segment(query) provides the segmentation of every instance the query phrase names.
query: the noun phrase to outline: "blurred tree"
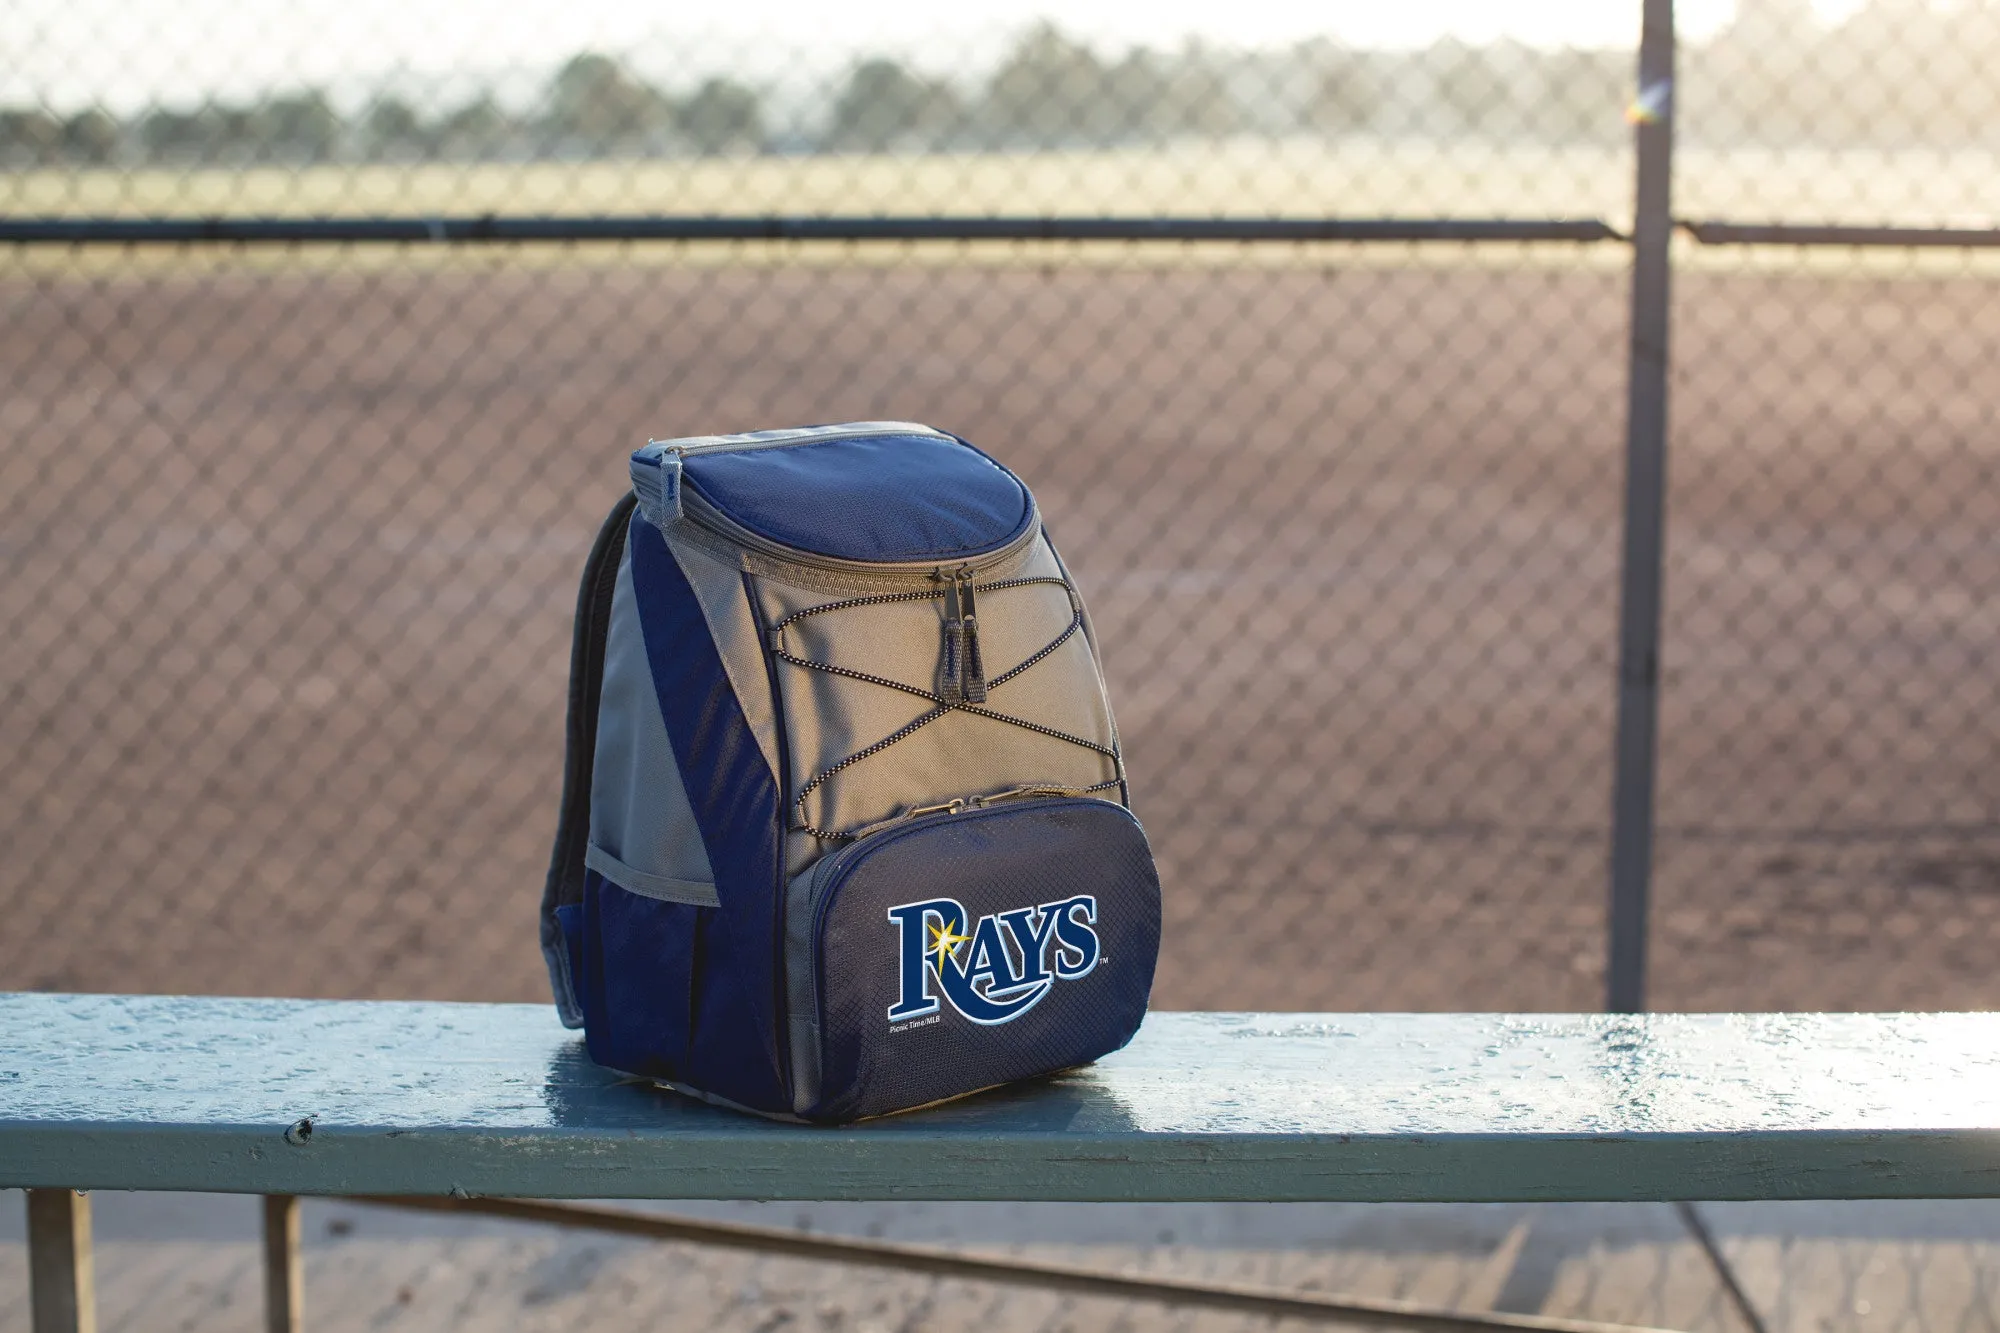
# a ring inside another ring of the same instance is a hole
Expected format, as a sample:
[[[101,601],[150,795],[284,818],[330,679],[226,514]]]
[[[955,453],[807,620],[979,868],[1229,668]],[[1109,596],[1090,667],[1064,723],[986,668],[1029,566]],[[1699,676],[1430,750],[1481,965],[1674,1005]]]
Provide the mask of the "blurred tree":
[[[865,60],[854,67],[834,105],[827,136],[827,146],[838,150],[878,152],[897,147],[932,149],[942,146],[963,121],[964,107],[948,84],[916,76],[894,59],[879,57]]]
[[[404,157],[427,154],[434,148],[433,136],[410,103],[392,95],[384,95],[376,99],[368,108],[363,119],[362,129],[363,151],[371,157]]]
[[[262,159],[321,161],[333,155],[342,132],[342,121],[323,94],[314,89],[298,94],[266,100],[252,112],[246,128],[256,156]]]
[[[1750,143],[1794,143],[1810,138],[1821,112],[1814,105],[1827,90],[1817,87],[1821,33],[1811,0],[1739,0],[1734,18],[1691,64],[1697,82],[1705,74],[1714,80],[1715,89],[1707,100],[1690,95],[1680,99],[1687,114],[1682,123],[1712,141],[1734,146]]]
[[[1093,108],[1081,119],[1101,142],[1137,138],[1152,140],[1226,136],[1243,128],[1248,117],[1230,88],[1226,63],[1218,52],[1198,42],[1191,42],[1176,56],[1166,56],[1143,49],[1135,50],[1102,75],[1101,108]]]
[[[139,124],[138,137],[145,152],[155,160],[237,163],[256,161],[320,161],[331,157],[339,145],[343,123],[322,93],[311,91],[270,99],[250,109],[210,104],[190,112],[159,108],[148,113]]]
[[[713,77],[703,83],[678,106],[677,115],[680,130],[699,152],[709,155],[756,152],[764,147],[764,126],[760,100],[756,92],[744,85],[723,77]]]
[[[460,159],[483,160],[502,156],[516,129],[510,119],[489,94],[483,94],[445,114],[437,123],[432,132],[434,151],[440,156]]]
[[[61,133],[63,155],[69,162],[97,165],[108,163],[117,153],[122,136],[121,127],[112,116],[100,108],[93,107],[72,115],[63,122]]]
[[[0,109],[0,161],[10,166],[27,166],[43,164],[54,159],[62,139],[62,126],[54,117],[40,110],[20,109]]]
[[[1107,97],[1104,65],[1092,51],[1069,38],[1046,20],[1026,30],[988,83],[981,106],[981,125],[1003,145],[1048,148],[1098,142],[1130,127],[1130,115],[1120,114]]]
[[[1452,36],[1434,43],[1425,54],[1423,62],[1430,76],[1434,105],[1441,121],[1435,130],[1450,137],[1473,136],[1492,139],[1510,137],[1519,127],[1518,108],[1494,47],[1470,45]]]
[[[585,52],[569,59],[552,79],[547,96],[546,126],[558,138],[572,141],[586,151],[633,144],[673,125],[674,111],[669,100],[608,56]]]
[[[165,108],[155,108],[147,113],[139,123],[138,138],[148,156],[156,160],[180,160],[210,155],[227,130],[223,117],[211,106],[192,111],[178,111]]]
[[[1963,0],[1943,6],[1924,0],[1869,0],[1820,42],[1816,60],[1818,78],[1813,107],[1818,141],[1841,144],[1863,144],[1891,149],[1915,146],[1960,147],[1999,142],[2000,87],[1991,76],[1992,61],[2000,51],[2000,7],[1988,0]]]
[[[1100,65],[1094,87],[1078,81],[1069,124],[1071,141],[1099,147],[1134,141],[1157,141],[1168,133],[1165,118],[1169,113],[1171,74],[1163,58],[1143,47],[1128,52],[1114,65]]]
[[[1383,100],[1383,78],[1376,59],[1345,47],[1325,43],[1309,53],[1310,84],[1299,116],[1306,129],[1328,134],[1349,133],[1367,128],[1377,115]]]

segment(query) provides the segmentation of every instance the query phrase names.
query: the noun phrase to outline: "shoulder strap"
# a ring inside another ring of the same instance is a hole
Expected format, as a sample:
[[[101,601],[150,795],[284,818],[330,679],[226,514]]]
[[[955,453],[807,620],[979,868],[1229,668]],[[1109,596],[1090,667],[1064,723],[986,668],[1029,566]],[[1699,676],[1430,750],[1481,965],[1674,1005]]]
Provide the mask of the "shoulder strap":
[[[583,569],[574,624],[568,695],[565,766],[559,818],[542,902],[540,936],[558,1008],[566,1025],[581,1026],[582,1020],[569,975],[568,952],[555,909],[582,902],[590,819],[591,788],[606,642],[613,596],[637,495],[628,492],[613,508],[599,532]]]

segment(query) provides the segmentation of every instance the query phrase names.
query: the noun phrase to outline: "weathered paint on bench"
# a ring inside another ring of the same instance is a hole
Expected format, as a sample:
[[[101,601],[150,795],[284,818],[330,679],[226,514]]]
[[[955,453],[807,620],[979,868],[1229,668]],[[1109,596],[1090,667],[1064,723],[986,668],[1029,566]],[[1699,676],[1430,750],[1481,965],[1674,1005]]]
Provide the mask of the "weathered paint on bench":
[[[785,1126],[699,1105],[596,1068],[545,1006],[33,995],[0,995],[0,1185],[317,1194],[482,1194],[554,1197],[1176,1200],[1608,1200],[2000,1196],[2000,1015],[1644,1016],[1154,1014],[1130,1048],[1087,1070],[922,1112],[840,1129]]]

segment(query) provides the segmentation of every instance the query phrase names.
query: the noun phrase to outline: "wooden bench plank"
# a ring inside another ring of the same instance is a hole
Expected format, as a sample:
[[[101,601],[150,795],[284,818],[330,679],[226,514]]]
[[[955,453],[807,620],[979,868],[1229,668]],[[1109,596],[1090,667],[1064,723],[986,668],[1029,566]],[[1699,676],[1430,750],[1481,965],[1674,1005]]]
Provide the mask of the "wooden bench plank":
[[[1087,1070],[913,1114],[836,1130],[768,1123],[625,1082],[592,1064],[545,1006],[0,994],[0,1185],[315,1194],[482,1194],[542,1197],[1177,1200],[1610,1200],[2000,1196],[2000,1016],[1983,1014],[1646,1016],[1154,1014],[1131,1047]]]

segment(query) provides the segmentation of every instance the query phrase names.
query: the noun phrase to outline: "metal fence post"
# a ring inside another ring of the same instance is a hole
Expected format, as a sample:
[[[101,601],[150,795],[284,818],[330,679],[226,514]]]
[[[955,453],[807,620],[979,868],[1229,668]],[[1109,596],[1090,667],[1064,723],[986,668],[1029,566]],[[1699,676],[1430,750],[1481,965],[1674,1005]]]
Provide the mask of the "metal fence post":
[[[1655,795],[1667,423],[1672,161],[1676,54],[1673,0],[1643,0],[1643,26],[1638,58],[1638,94],[1633,104],[1636,156],[1625,513],[1610,891],[1607,1009],[1636,1013],[1645,1007],[1647,922]]]

